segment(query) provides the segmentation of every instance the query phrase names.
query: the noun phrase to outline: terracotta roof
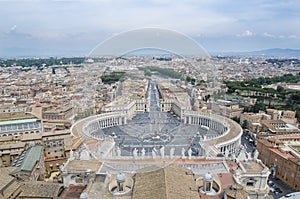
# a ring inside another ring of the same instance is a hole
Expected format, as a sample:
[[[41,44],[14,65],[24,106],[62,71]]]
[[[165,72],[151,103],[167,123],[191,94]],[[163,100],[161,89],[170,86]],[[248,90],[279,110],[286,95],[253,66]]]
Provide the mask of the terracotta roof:
[[[42,136],[42,134],[40,133],[33,133],[31,134],[23,134],[21,137],[22,141],[33,140],[41,140]]]
[[[189,170],[177,166],[171,165],[165,168],[149,167],[145,169],[139,170],[135,176],[135,181],[132,198],[135,199],[152,199],[156,198],[165,199],[174,199],[172,198],[181,199],[192,199],[199,198],[197,187],[192,172]]]
[[[232,197],[230,198],[243,199],[248,199],[248,193],[244,190],[242,186],[238,184],[235,184],[225,189],[225,195]]]
[[[13,112],[9,113],[1,113],[0,116],[0,121],[14,120],[27,119],[35,118],[35,116],[31,114],[23,112]]]
[[[63,186],[62,184],[52,183],[37,181],[27,181],[29,182],[25,182],[21,189],[22,189],[22,191],[20,195],[20,198],[54,198],[58,196]]]
[[[71,185],[67,188],[69,189],[64,190],[64,191],[61,195],[60,197],[63,198],[79,198],[81,194],[86,187],[87,186],[79,186]]]
[[[279,139],[299,139],[300,138],[300,134],[289,134],[287,135],[281,135],[271,136],[267,137],[267,139],[271,139],[272,138],[277,139],[281,140]]]
[[[272,148],[268,149],[270,150],[282,157],[286,159],[295,158],[292,154],[288,152],[286,153],[283,152],[276,148]]]
[[[222,189],[223,189],[227,188],[232,185],[234,184],[233,174],[231,173],[219,173],[221,174],[217,174],[218,178],[221,183],[220,182]]]
[[[0,146],[0,149],[4,149],[2,150],[8,149],[23,148],[25,147],[26,143],[22,142],[18,142],[16,143],[1,144]]]
[[[13,171],[16,168],[14,167],[0,167],[0,190],[1,192],[3,188],[15,178],[11,176],[8,174]]]
[[[69,172],[69,170],[76,171],[87,171],[85,170],[89,169],[93,172],[97,172],[100,167],[102,163],[100,161],[96,160],[71,160],[73,161],[69,161],[69,162],[66,166],[66,168]]]
[[[45,137],[53,136],[66,135],[67,135],[71,134],[70,130],[57,130],[55,131],[43,132],[42,135],[43,139]]]
[[[261,164],[255,161],[250,160],[248,161],[242,162],[239,164],[243,165],[243,166],[247,173],[248,172],[262,172],[264,168]]]

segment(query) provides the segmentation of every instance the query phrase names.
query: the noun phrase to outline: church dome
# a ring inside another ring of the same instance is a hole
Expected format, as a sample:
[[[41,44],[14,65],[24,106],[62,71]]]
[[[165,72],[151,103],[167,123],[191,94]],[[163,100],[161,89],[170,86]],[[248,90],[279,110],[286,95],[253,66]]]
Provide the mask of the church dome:
[[[203,177],[203,180],[206,181],[213,181],[213,177],[211,173],[209,172],[207,173],[205,173]]]
[[[126,178],[124,174],[123,173],[119,173],[118,175],[117,173],[116,180],[120,182],[125,182]]]

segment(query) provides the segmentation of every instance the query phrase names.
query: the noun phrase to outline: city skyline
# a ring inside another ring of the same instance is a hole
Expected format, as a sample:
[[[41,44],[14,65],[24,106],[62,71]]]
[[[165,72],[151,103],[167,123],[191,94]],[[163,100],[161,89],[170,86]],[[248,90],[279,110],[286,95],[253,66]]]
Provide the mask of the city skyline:
[[[275,1],[267,0],[263,1],[237,2],[232,0],[222,1],[199,1],[191,0],[176,2],[168,0],[161,1],[151,0],[141,2],[132,0],[111,0],[91,0],[87,1],[77,0],[51,0],[47,1],[29,0],[27,1],[2,1],[0,9],[1,26],[0,31],[0,56],[60,56],[82,56],[86,55],[98,44],[108,38],[121,32],[147,27],[165,28],[178,31],[194,39],[209,52],[220,52],[253,51],[271,48],[284,48],[299,49],[300,43],[300,30],[297,26],[300,18],[298,10],[300,3],[294,0],[286,1]]]

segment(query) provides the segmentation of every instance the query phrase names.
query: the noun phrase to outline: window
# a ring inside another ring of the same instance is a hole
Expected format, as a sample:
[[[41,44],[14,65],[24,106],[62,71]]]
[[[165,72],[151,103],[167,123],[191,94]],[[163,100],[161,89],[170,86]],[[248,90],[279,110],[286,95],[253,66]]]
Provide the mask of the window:
[[[254,182],[252,181],[248,181],[246,184],[246,186],[254,186]]]

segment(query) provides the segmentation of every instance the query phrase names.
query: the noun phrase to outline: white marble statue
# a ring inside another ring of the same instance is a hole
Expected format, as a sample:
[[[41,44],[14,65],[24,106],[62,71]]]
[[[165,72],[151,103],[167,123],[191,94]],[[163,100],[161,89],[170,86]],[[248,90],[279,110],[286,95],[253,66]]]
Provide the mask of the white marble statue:
[[[255,149],[254,154],[254,160],[257,160],[258,158],[259,153],[257,149]]]
[[[193,149],[189,148],[188,153],[188,159],[191,159],[192,155],[192,150]]]
[[[90,154],[88,150],[87,149],[83,149],[80,153],[80,155],[79,159],[82,160],[90,160]]]
[[[186,158],[185,153],[185,149],[183,147],[181,151],[182,159]]]
[[[117,147],[116,151],[117,157],[120,157],[121,155],[121,151],[120,147]]]
[[[170,150],[170,158],[173,158],[175,153],[175,148],[173,146]]]
[[[144,159],[146,151],[144,148],[142,148],[141,153],[142,158]]]
[[[152,153],[152,158],[155,159],[156,157],[156,152],[153,148]]]
[[[138,155],[138,150],[135,148],[134,147],[133,153],[133,157],[136,159]]]
[[[74,158],[74,153],[72,149],[70,151],[70,160],[73,160]]]
[[[233,161],[237,160],[236,159],[236,157],[235,153],[232,153],[232,157],[231,155]]]
[[[229,155],[229,149],[225,148],[225,157],[227,158]]]
[[[164,158],[165,154],[165,150],[164,146],[160,148],[160,152],[161,158]]]

